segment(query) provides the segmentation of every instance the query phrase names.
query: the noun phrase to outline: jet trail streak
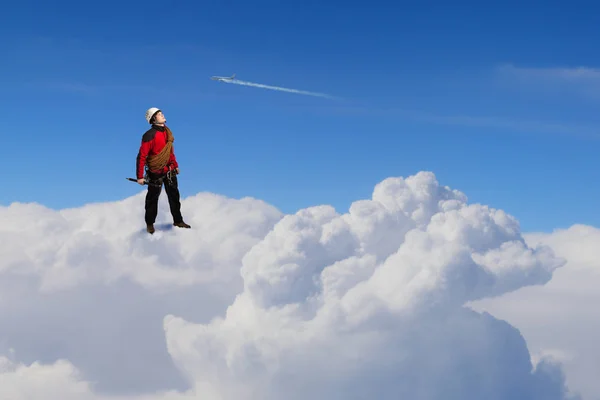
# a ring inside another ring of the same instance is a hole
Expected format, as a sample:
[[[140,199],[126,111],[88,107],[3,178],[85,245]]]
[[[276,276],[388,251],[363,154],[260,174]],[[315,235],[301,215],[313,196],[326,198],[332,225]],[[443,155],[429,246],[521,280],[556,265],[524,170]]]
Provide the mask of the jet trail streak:
[[[267,85],[250,82],[233,79],[229,80],[222,80],[222,82],[241,85],[261,88],[280,91],[313,96],[328,98],[332,99],[334,97],[326,94],[314,92],[300,90]]]

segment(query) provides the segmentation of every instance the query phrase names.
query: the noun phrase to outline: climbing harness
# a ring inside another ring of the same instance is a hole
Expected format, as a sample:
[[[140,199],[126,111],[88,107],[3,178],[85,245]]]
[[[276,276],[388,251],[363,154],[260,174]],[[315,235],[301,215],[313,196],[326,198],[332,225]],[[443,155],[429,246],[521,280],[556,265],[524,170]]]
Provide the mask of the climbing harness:
[[[176,182],[177,171],[170,166],[169,165],[169,169],[166,175],[156,177],[152,179],[149,177],[148,168],[146,167],[144,178],[144,185],[152,186],[157,187],[162,187],[164,181],[166,178],[168,186],[174,186]],[[131,178],[125,178],[130,181],[137,182],[137,179]]]

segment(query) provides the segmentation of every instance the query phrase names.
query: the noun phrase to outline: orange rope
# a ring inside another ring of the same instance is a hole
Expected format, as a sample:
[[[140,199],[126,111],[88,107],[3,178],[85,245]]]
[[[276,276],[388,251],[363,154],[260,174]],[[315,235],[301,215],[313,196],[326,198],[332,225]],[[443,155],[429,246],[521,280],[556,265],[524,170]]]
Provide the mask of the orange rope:
[[[147,160],[148,168],[155,171],[158,170],[162,170],[166,166],[168,162],[170,157],[174,139],[173,135],[170,129],[165,126],[167,134],[167,142],[161,151],[161,152],[153,156],[148,156]]]

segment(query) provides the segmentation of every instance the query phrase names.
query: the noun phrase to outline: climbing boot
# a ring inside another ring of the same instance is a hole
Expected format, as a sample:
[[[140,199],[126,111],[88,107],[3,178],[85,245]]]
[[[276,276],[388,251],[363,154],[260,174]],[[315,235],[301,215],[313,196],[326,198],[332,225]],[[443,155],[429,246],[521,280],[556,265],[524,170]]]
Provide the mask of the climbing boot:
[[[191,226],[182,221],[180,222],[173,223],[173,225],[181,228],[191,228]]]
[[[154,225],[152,224],[147,224],[147,232],[151,234],[153,234],[155,231]]]

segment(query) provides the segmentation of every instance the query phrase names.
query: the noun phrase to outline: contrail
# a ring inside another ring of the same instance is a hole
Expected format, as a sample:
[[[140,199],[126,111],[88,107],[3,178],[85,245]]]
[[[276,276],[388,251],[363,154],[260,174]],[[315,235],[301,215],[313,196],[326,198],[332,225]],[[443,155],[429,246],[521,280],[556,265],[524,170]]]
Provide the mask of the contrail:
[[[222,80],[222,82],[255,87],[267,89],[287,92],[306,95],[321,97],[332,99],[335,97],[322,93],[312,92],[274,86],[272,86],[256,83],[238,80],[236,79],[229,79],[227,80]]]

